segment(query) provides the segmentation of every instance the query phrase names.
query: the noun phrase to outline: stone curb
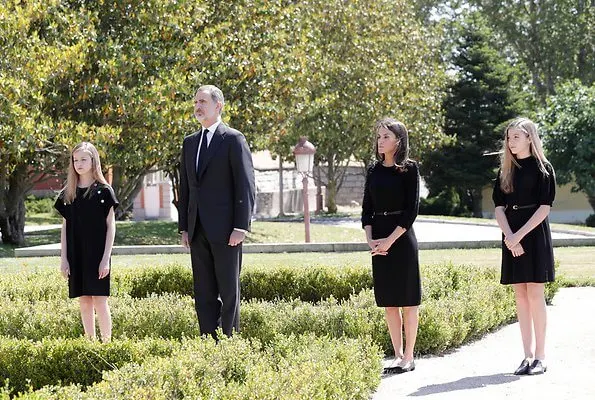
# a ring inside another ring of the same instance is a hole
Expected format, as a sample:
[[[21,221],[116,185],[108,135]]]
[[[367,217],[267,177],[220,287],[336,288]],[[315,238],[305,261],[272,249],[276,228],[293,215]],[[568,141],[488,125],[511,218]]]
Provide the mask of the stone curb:
[[[255,244],[244,244],[243,253],[286,253],[309,252],[349,252],[368,251],[368,245],[364,242],[346,242],[342,243],[277,243]],[[442,241],[438,242],[418,241],[420,250],[437,249],[462,249],[495,248],[500,247],[501,243],[499,240],[481,240],[477,241]],[[140,245],[138,246],[114,246],[111,254],[118,255],[151,254],[171,254],[188,253],[188,250],[179,245]],[[60,243],[15,249],[15,257],[60,256]],[[585,238],[552,239],[554,247],[595,246],[595,236]]]

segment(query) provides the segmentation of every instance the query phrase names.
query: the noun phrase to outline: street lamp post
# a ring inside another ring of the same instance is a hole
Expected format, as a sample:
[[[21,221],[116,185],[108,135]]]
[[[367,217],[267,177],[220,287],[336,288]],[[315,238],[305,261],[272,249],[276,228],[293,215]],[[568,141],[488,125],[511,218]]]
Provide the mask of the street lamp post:
[[[296,169],[302,175],[303,191],[304,220],[305,226],[305,242],[310,243],[310,219],[308,199],[308,177],[312,174],[314,159],[314,155],[316,151],[315,146],[307,140],[306,136],[302,136],[293,151],[295,157]]]

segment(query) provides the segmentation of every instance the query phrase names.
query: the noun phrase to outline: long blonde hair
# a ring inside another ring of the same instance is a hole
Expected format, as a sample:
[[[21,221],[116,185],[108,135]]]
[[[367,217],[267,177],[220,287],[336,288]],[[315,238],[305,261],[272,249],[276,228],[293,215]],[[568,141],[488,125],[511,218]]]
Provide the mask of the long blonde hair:
[[[504,193],[510,193],[514,191],[513,183],[514,171],[513,164],[520,168],[519,164],[510,150],[508,142],[508,134],[510,129],[518,129],[526,134],[530,141],[530,150],[533,157],[537,160],[538,166],[542,173],[549,175],[545,165],[549,163],[543,152],[543,148],[536,124],[532,121],[523,117],[518,117],[509,123],[504,132],[503,149],[501,155],[501,163],[500,184],[501,188]]]
[[[88,142],[81,142],[73,148],[70,155],[70,159],[67,176],[66,184],[63,190],[64,196],[64,202],[68,204],[72,203],[76,197],[76,191],[79,181],[79,176],[74,167],[74,154],[78,151],[82,151],[86,152],[91,156],[92,166],[91,170],[95,181],[100,182],[104,184],[108,184],[101,170],[101,164],[98,151],[94,145]],[[85,192],[84,196],[88,195],[90,188]]]

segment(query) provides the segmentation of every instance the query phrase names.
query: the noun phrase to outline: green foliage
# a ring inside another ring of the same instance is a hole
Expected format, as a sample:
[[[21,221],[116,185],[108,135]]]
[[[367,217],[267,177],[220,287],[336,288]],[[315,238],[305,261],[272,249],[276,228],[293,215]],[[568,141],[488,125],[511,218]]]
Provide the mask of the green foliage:
[[[372,286],[371,272],[368,266],[347,266],[340,268],[320,265],[298,268],[284,266],[273,268],[255,265],[243,268],[240,279],[242,298],[246,300],[253,299],[273,301],[279,299],[297,299],[314,302],[331,297],[341,300]],[[177,264],[170,264],[162,267],[143,266],[113,272],[111,290],[113,296],[124,297],[143,298],[154,294],[159,295],[168,293],[186,296],[193,296],[193,284],[191,268]],[[30,274],[0,274],[0,296],[8,300],[38,301],[68,298],[67,284],[56,271]]]
[[[2,381],[8,379],[10,388],[13,393],[25,391],[29,388],[38,389],[47,385],[68,385],[74,383],[86,386],[101,381],[103,371],[117,369],[131,362],[142,363],[148,356],[168,356],[176,349],[180,347],[179,342],[160,339],[144,339],[139,341],[125,340],[119,340],[106,344],[81,338],[73,339],[43,339],[38,342],[0,337],[0,377]]]
[[[593,26],[595,26],[595,8],[589,1],[561,0],[552,1],[488,0],[473,0],[472,4],[477,5],[509,47],[514,50],[514,58],[523,62],[530,71],[532,83],[540,101],[544,104],[547,96],[555,94],[555,85],[570,79],[580,79],[583,84],[590,85],[595,81],[595,53],[593,45]]]
[[[495,169],[498,165],[496,156],[484,156],[485,153],[499,151],[503,129],[502,124],[516,115],[513,98],[509,88],[511,73],[503,55],[498,52],[491,41],[492,33],[486,28],[483,19],[477,14],[471,14],[461,28],[461,37],[453,57],[453,64],[457,71],[456,80],[449,87],[443,106],[445,110],[445,133],[453,139],[444,146],[428,153],[421,166],[421,172],[430,191],[430,199],[442,193],[443,198],[453,189],[457,191],[460,202],[457,207],[462,214],[471,213],[477,217],[481,217],[482,189],[495,178]],[[438,207],[447,198],[434,201]]]
[[[419,213],[425,215],[438,215],[459,216],[468,214],[470,217],[470,213],[461,205],[460,197],[457,191],[452,186],[441,191],[435,196],[420,199]]]
[[[421,309],[420,336],[416,350],[421,353],[441,351],[478,336],[514,318],[514,300],[510,288],[499,284],[496,272],[490,269],[448,264],[424,267],[422,273],[424,290]],[[257,338],[265,343],[272,341],[276,334],[291,334],[312,333],[321,336],[357,338],[368,335],[386,351],[391,349],[382,309],[377,307],[371,291],[361,288],[347,299],[340,301],[332,297],[316,303],[306,302],[299,300],[285,300],[272,302],[252,300],[241,305],[241,327],[243,336]],[[136,299],[128,297],[111,297],[110,302],[114,324],[113,338],[137,338],[154,337],[177,338],[198,336],[198,329],[193,301],[190,297],[172,294]],[[0,335],[37,340],[47,337],[77,337],[82,334],[76,301],[58,299],[30,301],[26,299],[7,299],[3,301],[2,312],[0,316]],[[549,284],[546,298],[550,301],[558,287]],[[266,295],[275,298],[282,298],[285,292]]]
[[[32,214],[42,214],[59,215],[53,206],[54,204],[54,199],[48,197],[38,198],[34,197],[36,196],[28,195],[25,201],[25,205],[26,211],[28,216]]]
[[[141,365],[131,363],[117,370],[106,373],[103,381],[92,386],[84,393],[74,386],[61,388],[47,387],[36,393],[25,394],[18,399],[63,399],[67,398],[88,399],[131,399],[212,398],[239,399],[258,398],[265,399],[320,400],[332,398],[361,400],[368,399],[374,389],[378,386],[382,359],[377,347],[364,340],[335,340],[310,336],[298,337],[280,337],[264,348],[256,341],[250,341],[237,337],[222,340],[217,344],[211,340],[196,340],[184,342],[181,349],[168,358],[152,357]]]
[[[573,190],[584,192],[587,196],[591,205],[595,211],[595,146],[595,84],[588,86],[581,85],[579,81],[572,81],[560,86],[557,94],[548,99],[547,105],[540,116],[545,147],[548,158],[554,166],[558,183],[574,183]]]

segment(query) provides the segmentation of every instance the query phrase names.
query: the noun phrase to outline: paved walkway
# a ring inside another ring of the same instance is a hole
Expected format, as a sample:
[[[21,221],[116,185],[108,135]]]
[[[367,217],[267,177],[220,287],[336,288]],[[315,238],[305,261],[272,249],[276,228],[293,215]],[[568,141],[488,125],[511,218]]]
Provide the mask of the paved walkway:
[[[413,226],[417,238],[420,242],[463,241],[501,240],[501,232],[498,226],[489,225],[488,223],[483,224],[471,223],[463,223],[456,221],[443,221],[424,218],[416,221]],[[579,231],[570,233],[552,230],[552,239],[577,239],[592,236],[588,231],[583,233]],[[353,220],[343,219],[339,220],[334,220],[315,222],[361,229],[361,222]]]
[[[410,398],[438,399],[442,400],[455,399],[543,399],[572,400],[595,399],[595,319],[589,310],[595,302],[595,287],[561,289],[553,300],[553,305],[548,307],[548,334],[547,343],[548,371],[542,376],[516,376],[511,373],[521,362],[523,355],[518,323],[512,324],[473,343],[462,347],[452,353],[443,356],[417,359],[416,370],[402,375],[394,375],[384,378],[372,399],[379,400]]]

